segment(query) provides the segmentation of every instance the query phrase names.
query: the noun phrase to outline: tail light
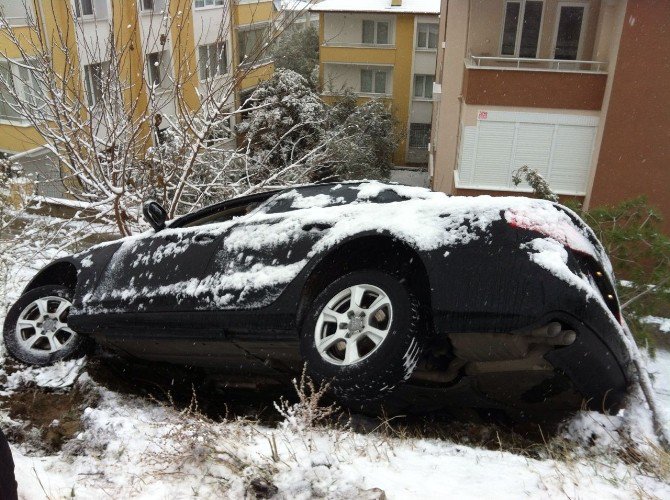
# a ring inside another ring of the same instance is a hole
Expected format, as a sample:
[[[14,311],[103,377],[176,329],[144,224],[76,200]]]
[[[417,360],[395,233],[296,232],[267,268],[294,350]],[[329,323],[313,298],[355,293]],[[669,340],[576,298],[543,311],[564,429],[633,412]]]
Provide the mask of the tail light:
[[[605,271],[604,266],[611,266],[601,246],[596,247],[581,228],[563,211],[553,210],[540,206],[529,210],[510,209],[506,211],[505,216],[507,222],[510,226],[534,231],[551,238],[572,250],[579,267],[579,272],[586,277],[600,294],[607,306],[620,323],[623,321],[613,284],[613,279],[610,271]]]
[[[588,255],[597,258],[597,254],[593,244],[589,240],[564,212],[543,207],[536,207],[532,211],[528,210],[510,209],[505,212],[505,217],[508,224],[514,227],[530,230],[540,233],[557,241],[574,251]]]

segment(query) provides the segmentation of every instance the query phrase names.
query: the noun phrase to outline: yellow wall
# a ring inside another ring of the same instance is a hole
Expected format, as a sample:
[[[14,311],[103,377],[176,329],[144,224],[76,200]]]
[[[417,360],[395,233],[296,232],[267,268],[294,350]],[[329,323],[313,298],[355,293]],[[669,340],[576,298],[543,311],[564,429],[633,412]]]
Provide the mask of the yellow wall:
[[[406,142],[412,82],[412,66],[414,51],[414,14],[396,14],[395,33],[395,48],[387,48],[350,46],[346,47],[324,46],[324,14],[320,13],[320,65],[319,72],[322,85],[324,77],[323,72],[324,64],[331,63],[344,63],[378,65],[393,65],[393,83],[392,97],[390,101],[393,113],[398,127],[399,141],[393,160],[395,164],[405,164],[407,146]],[[337,98],[324,96],[326,103],[331,103]],[[366,102],[369,98],[360,98],[358,102]]]
[[[272,20],[274,17],[273,1],[262,1],[262,0],[256,3],[238,4],[233,4],[233,20],[235,26],[240,26]]]
[[[110,5],[117,50],[124,55],[121,65],[121,73],[124,78],[138,83],[127,87],[125,100],[138,116],[144,116],[148,105],[147,88],[141,83],[145,68],[138,14],[136,1],[112,0]],[[39,25],[43,30],[43,39],[51,47],[59,46],[56,27],[68,27],[60,31],[70,34],[65,42],[69,47],[69,55],[54,49],[54,64],[57,71],[68,76],[68,91],[83,96],[85,91],[79,68],[77,57],[74,21],[70,2],[65,0],[32,0],[35,4],[35,10]],[[193,0],[173,0],[170,4],[170,14],[180,19],[172,25],[172,51],[175,68],[186,68],[175,77],[183,92],[186,103],[195,110],[199,105],[197,90],[198,84],[197,52],[193,32]],[[233,29],[232,66],[237,71],[237,35],[235,27],[249,24],[274,21],[275,11],[271,0],[260,0],[256,2],[241,4],[231,1],[230,10]],[[45,142],[34,128],[6,123],[0,123],[0,150],[11,152],[21,152],[40,146]],[[260,82],[269,79],[274,72],[274,66],[271,62],[251,68],[241,76],[236,86],[236,92],[255,87]],[[8,38],[6,31],[0,29],[0,55],[9,58],[20,58],[20,52]],[[34,29],[26,27],[17,27],[12,29],[17,36],[26,38],[26,47],[30,45],[29,37],[36,41]],[[143,123],[143,132],[149,141],[151,123]]]
[[[172,24],[172,39],[173,67],[176,71],[175,82],[181,90],[185,103],[192,109],[197,109],[200,103],[197,92],[197,88],[199,84],[199,77],[194,36],[192,8],[193,8],[193,0],[179,0],[169,2],[170,15],[177,21]]]
[[[274,74],[274,64],[269,63],[264,65],[256,67],[250,70],[245,74],[238,87],[242,91],[256,86],[263,81],[268,80]]]
[[[256,23],[273,22],[276,15],[272,1],[267,1],[259,0],[257,3],[232,4],[232,23],[234,28]],[[264,64],[260,64],[244,72],[240,75],[240,79],[236,86],[236,106],[240,106],[240,101],[239,92],[247,90],[256,86],[261,82],[270,78],[274,72],[275,68],[273,62],[269,62]],[[237,29],[233,29],[232,37],[233,43],[232,58],[234,71],[237,72],[239,66],[238,61],[238,33]]]
[[[30,150],[38,147],[44,143],[44,141],[39,133],[31,126],[20,126],[4,123],[0,125],[0,150],[4,152],[16,153]]]
[[[393,86],[393,105],[395,117],[399,125],[400,140],[394,160],[396,164],[404,164],[406,155],[407,124],[409,119],[410,96],[413,76],[412,71],[412,63],[414,51],[414,15],[397,15],[396,20],[396,58],[394,67]]]

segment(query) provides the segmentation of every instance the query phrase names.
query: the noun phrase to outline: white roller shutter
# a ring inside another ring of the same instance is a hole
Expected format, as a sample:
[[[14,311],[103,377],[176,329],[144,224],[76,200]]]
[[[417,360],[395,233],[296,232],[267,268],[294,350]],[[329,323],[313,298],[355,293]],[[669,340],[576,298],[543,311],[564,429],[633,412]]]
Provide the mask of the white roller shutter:
[[[555,126],[546,124],[519,123],[517,126],[517,135],[516,144],[512,166],[512,173],[521,167],[525,165],[531,166],[544,177],[548,178],[550,162],[550,154],[552,142],[554,134]],[[525,182],[520,186],[529,187]]]
[[[515,127],[513,123],[497,122],[483,122],[479,126],[475,159],[475,167],[472,182],[480,186],[496,186],[507,185],[508,179],[508,170],[505,165],[509,166],[512,156]]]
[[[529,191],[529,186],[525,183],[517,187],[512,181],[513,172],[525,165],[534,169],[547,179],[552,189],[560,194],[585,195],[589,176],[591,159],[598,122],[598,117],[582,115],[498,111],[480,111],[476,127],[462,127],[457,162],[457,187],[480,189]]]
[[[570,126],[562,125],[557,127],[556,137],[554,144],[551,173],[548,179],[550,185],[556,192],[585,192],[587,183],[596,129],[592,127]]]
[[[462,179],[466,180],[470,183],[474,172],[474,156],[476,147],[477,131],[477,127],[469,127],[462,127],[462,131],[460,135],[460,142],[457,161],[459,166],[459,173]]]

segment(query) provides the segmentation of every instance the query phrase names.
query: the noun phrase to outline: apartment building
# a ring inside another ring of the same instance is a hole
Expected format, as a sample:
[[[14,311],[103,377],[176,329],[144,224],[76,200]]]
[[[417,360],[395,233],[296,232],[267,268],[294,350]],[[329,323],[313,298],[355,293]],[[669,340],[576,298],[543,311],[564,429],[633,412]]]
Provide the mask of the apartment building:
[[[425,165],[428,160],[428,147],[431,124],[433,89],[438,43],[438,28],[439,0],[324,0],[310,9],[319,13],[320,47],[320,76],[324,101],[331,102],[346,89],[352,89],[362,101],[378,98],[388,102],[400,126],[401,138],[393,160],[396,165]]]
[[[276,4],[271,0],[236,0],[232,5],[233,39],[236,49],[233,63],[235,68],[242,67],[246,69],[244,78],[239,82],[236,94],[236,105],[242,105],[260,82],[269,79],[274,72],[274,65],[268,52],[260,50],[270,39],[274,21],[277,19],[279,11]],[[214,0],[223,2],[225,0]]]
[[[0,68],[4,81],[17,88],[24,99],[35,99],[35,86],[30,86],[30,72],[20,63],[21,53],[7,35],[9,29],[22,40],[34,38],[37,32],[42,32],[47,40],[58,32],[71,34],[66,41],[72,48],[66,61],[60,51],[55,50],[53,64],[65,73],[74,66],[75,77],[81,80],[80,90],[91,107],[102,97],[106,70],[109,66],[109,42],[113,33],[116,47],[124,47],[121,77],[128,81],[128,102],[133,102],[135,109],[146,108],[148,100],[157,115],[171,116],[178,112],[170,88],[177,85],[187,106],[197,110],[201,97],[216,86],[212,83],[219,79],[234,86],[229,98],[229,109],[239,106],[245,96],[262,81],[270,77],[274,70],[272,62],[260,49],[267,44],[277,12],[271,0],[237,0],[231,3],[223,0],[67,0],[0,0],[0,8],[7,23],[0,28]],[[28,121],[17,112],[6,89],[0,88],[0,152],[20,163],[37,180],[39,193],[56,197],[64,191],[57,181],[60,165],[41,147],[44,141]],[[156,86],[156,92],[149,92],[148,85]],[[235,147],[235,138],[230,136],[231,148]],[[241,78],[230,79],[231,72]],[[160,132],[160,117],[155,125]],[[30,43],[26,42],[25,50],[30,50]]]
[[[670,2],[639,0],[442,0],[435,96],[429,165],[433,189],[455,194],[502,194],[530,192],[528,185],[515,186],[511,176],[524,164],[539,171],[558,194],[579,199],[587,208],[644,195],[666,215],[665,229],[670,230],[670,78],[670,39],[667,35],[667,24],[670,19]]]

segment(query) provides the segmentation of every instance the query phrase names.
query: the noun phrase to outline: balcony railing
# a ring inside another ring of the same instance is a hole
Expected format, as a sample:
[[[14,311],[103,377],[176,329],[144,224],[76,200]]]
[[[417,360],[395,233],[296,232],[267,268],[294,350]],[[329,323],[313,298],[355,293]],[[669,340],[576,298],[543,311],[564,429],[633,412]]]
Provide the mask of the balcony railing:
[[[607,72],[608,63],[600,61],[578,60],[542,59],[534,58],[495,57],[487,56],[479,56],[471,55],[465,59],[466,68],[472,69],[506,70],[527,71],[562,72],[606,74]]]

